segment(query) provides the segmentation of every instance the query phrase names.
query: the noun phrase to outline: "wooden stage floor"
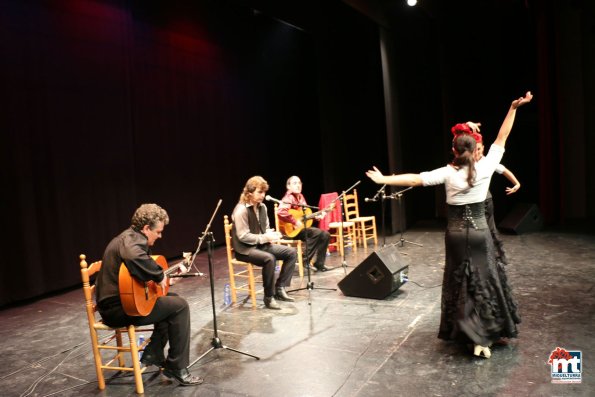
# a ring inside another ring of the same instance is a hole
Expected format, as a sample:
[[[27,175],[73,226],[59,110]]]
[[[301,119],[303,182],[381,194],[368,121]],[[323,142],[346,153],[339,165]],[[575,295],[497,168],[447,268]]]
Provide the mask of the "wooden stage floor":
[[[437,339],[444,255],[443,228],[430,225],[414,227],[405,234],[406,239],[423,245],[394,245],[409,264],[409,281],[383,300],[344,296],[340,290],[313,289],[294,292],[295,303],[281,302],[282,311],[264,309],[260,295],[258,308],[252,309],[249,304],[223,307],[223,287],[227,279],[225,248],[216,248],[213,261],[218,336],[226,346],[258,356],[259,360],[225,349],[215,349],[192,367],[192,372],[204,378],[205,383],[197,387],[180,387],[152,369],[144,375],[146,396],[322,396],[326,397],[413,396],[594,396],[595,326],[595,238],[592,234],[550,231],[521,235],[502,235],[510,262],[507,271],[519,305],[522,321],[519,338],[506,345],[494,348],[491,360],[473,357],[467,347]],[[117,377],[110,380],[105,392],[98,391],[90,347],[81,290],[73,290],[0,311],[0,346],[5,365],[0,367],[0,396],[135,396],[133,378]],[[192,311],[191,362],[211,348],[214,327],[209,279],[184,279],[173,289],[188,300]],[[553,384],[548,358],[556,347],[582,352],[584,364],[581,384]],[[310,276],[315,287],[332,288],[371,254],[362,250],[346,255],[344,268],[340,257],[333,253],[326,262],[335,270]],[[208,274],[206,252],[197,258],[198,269]],[[306,287],[307,279],[300,280],[296,273],[291,288]],[[388,246],[399,241],[400,235],[385,239]]]

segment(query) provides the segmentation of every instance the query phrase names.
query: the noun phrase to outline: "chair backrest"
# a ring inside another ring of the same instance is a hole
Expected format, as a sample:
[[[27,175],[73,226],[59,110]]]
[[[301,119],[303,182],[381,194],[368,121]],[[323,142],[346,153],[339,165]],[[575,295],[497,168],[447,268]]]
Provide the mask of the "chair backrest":
[[[83,285],[83,289],[88,319],[91,326],[95,321],[95,312],[98,310],[94,301],[95,289],[95,285],[90,283],[91,278],[101,269],[102,263],[101,261],[92,262],[89,266],[86,261],[86,255],[82,254],[79,256],[80,260],[81,274]]]
[[[231,234],[233,226],[233,223],[230,223],[229,220],[228,215],[224,215],[224,228],[225,234],[226,250],[227,254],[228,262],[229,263],[234,259],[232,241],[232,236]]]
[[[343,207],[345,215],[345,219],[349,221],[354,218],[359,218],[359,211],[358,202],[357,191],[358,190],[354,189],[352,194],[347,194],[343,195]]]
[[[252,303],[252,307],[256,308],[256,295],[255,278],[252,264],[249,262],[241,261],[234,258],[234,252],[232,242],[232,237],[233,223],[229,221],[229,217],[224,214],[224,227],[227,257],[229,276],[229,283],[232,303],[236,303],[238,298],[237,295],[237,291],[247,291]]]
[[[275,230],[279,232],[280,232],[279,220],[278,213],[279,207],[277,203],[275,203],[274,206],[274,210],[275,226]]]

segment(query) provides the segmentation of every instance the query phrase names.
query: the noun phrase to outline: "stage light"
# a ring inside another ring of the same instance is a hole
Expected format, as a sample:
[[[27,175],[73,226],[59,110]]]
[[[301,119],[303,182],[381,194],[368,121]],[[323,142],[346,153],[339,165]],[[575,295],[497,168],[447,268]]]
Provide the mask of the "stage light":
[[[415,6],[417,4],[417,0],[407,0],[407,4],[410,6]]]

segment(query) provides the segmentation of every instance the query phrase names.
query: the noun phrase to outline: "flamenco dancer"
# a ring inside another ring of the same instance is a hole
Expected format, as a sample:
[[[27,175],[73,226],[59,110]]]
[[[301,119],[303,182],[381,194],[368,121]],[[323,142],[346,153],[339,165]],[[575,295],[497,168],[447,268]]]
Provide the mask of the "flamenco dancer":
[[[445,236],[445,251],[446,255],[441,304],[441,320],[438,337],[445,340],[452,340],[474,344],[473,355],[487,358],[491,356],[490,346],[504,338],[513,338],[518,335],[517,324],[521,322],[503,264],[495,260],[495,247],[485,215],[485,201],[492,176],[502,158],[506,141],[514,123],[517,108],[530,102],[534,96],[528,91],[525,96],[514,100],[487,155],[480,161],[475,161],[476,140],[469,134],[461,134],[455,137],[452,149],[454,157],[452,163],[432,171],[415,174],[383,175],[375,166],[365,174],[376,183],[403,186],[430,186],[444,184],[448,209],[448,224]],[[478,124],[469,122],[469,126],[476,129]]]

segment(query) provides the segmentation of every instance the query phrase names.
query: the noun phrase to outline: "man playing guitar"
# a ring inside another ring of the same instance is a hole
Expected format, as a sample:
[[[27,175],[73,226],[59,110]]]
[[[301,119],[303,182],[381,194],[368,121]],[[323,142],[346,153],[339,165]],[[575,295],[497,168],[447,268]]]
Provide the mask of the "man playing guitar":
[[[302,192],[302,182],[298,176],[291,176],[286,183],[287,192],[283,198],[277,214],[282,231],[290,229],[298,234],[291,233],[291,236],[286,233],[286,238],[295,239],[305,241],[307,247],[306,262],[306,266],[310,265],[311,261],[315,258],[314,266],[315,270],[323,272],[330,269],[325,266],[326,254],[329,243],[330,235],[328,232],[315,227],[310,227],[306,220],[302,221],[300,214],[302,214],[302,208],[300,204],[307,204]],[[320,220],[333,208],[321,211],[314,216],[315,219]],[[288,228],[283,228],[283,224],[289,226]]]
[[[172,293],[157,298],[153,308],[147,315],[131,315],[126,312],[120,297],[120,280],[119,275],[121,266],[125,266],[132,277],[144,282],[155,282],[165,291],[169,281],[162,267],[150,256],[150,249],[162,235],[163,229],[169,222],[168,213],[156,204],[143,204],[134,213],[130,227],[121,233],[109,243],[104,253],[101,269],[98,274],[96,282],[96,299],[101,317],[105,324],[113,327],[154,324],[154,330],[149,344],[145,347],[141,362],[146,365],[155,365],[163,368],[163,374],[185,386],[202,384],[203,379],[193,375],[188,371],[190,346],[190,312],[188,304],[185,299]],[[169,350],[167,359],[164,355],[164,349],[169,341]]]

